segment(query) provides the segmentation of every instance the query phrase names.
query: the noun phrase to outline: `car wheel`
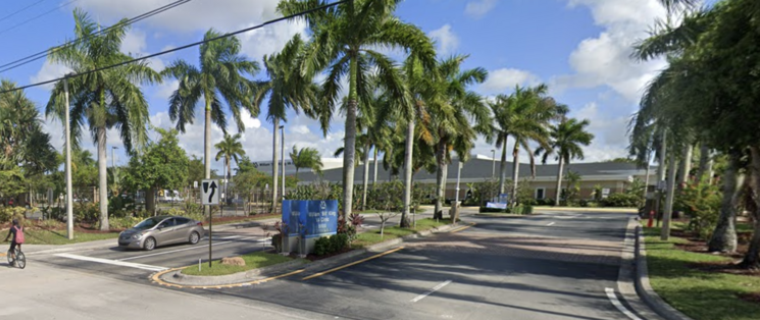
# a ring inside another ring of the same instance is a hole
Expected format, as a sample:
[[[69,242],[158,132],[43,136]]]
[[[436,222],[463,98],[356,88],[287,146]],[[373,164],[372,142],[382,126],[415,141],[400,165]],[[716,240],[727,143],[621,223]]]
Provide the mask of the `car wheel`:
[[[144,241],[143,247],[145,249],[143,250],[150,251],[156,248],[156,242],[154,238],[150,237]]]
[[[194,231],[195,232],[192,232],[189,238],[189,243],[193,245],[197,244],[200,240],[200,236],[199,233]]]

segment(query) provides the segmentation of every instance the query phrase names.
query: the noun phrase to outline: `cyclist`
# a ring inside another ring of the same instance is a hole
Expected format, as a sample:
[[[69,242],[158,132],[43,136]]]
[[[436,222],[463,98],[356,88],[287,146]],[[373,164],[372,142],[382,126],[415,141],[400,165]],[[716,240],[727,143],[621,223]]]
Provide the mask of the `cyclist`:
[[[21,250],[21,246],[24,241],[24,234],[23,229],[20,225],[18,219],[13,219],[12,223],[12,227],[10,228],[9,232],[4,241],[8,241],[10,237],[11,241],[9,254],[11,255],[11,259],[15,261],[16,257],[15,256],[15,249],[17,245],[20,251]],[[11,238],[12,234],[13,238]]]

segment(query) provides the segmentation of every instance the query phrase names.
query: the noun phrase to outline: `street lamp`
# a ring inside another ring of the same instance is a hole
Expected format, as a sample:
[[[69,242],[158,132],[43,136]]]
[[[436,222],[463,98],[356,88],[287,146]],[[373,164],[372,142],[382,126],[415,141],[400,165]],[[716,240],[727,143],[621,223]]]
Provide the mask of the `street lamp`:
[[[492,149],[492,179],[495,178],[495,149]]]
[[[282,180],[282,198],[284,201],[285,197],[285,167],[284,148],[285,142],[284,129],[284,125],[278,126],[281,131],[281,152]]]
[[[115,160],[113,153],[114,149],[119,149],[118,147],[114,146],[112,146],[111,151],[112,164],[112,168],[116,167],[114,165],[114,158]]]

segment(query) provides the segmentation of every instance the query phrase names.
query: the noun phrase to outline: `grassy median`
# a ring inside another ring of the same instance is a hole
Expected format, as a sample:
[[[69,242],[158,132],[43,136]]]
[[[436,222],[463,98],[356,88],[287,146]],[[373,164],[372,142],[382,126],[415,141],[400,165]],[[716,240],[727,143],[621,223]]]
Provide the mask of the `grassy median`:
[[[66,230],[56,230],[34,229],[29,228],[24,230],[25,238],[25,244],[40,245],[60,245],[110,239],[116,239],[120,232],[90,232],[78,230],[75,230],[73,240],[68,240]],[[6,229],[1,236],[4,237],[7,233]]]
[[[431,218],[425,218],[427,219],[416,220],[416,228],[401,228],[395,224],[386,224],[383,237],[381,237],[379,228],[358,234],[356,240],[353,241],[352,248],[361,248],[382,242],[402,237],[449,224],[452,223],[450,219],[435,220]]]
[[[743,300],[742,295],[760,292],[760,276],[755,276],[730,274],[721,272],[709,271],[699,267],[713,263],[730,263],[733,259],[717,255],[685,251],[675,245],[687,243],[687,239],[672,237],[670,241],[661,241],[659,237],[660,228],[644,228],[646,249],[650,280],[653,289],[666,301],[672,306],[695,320],[748,320],[760,318],[760,303],[754,303]]]
[[[187,267],[181,271],[183,274],[199,276],[216,276],[227,275],[265,267],[287,262],[293,260],[289,257],[265,252],[257,252],[253,253],[245,254],[241,256],[245,262],[246,266],[223,265],[220,260],[213,261],[211,267],[209,267],[207,262],[201,264],[201,270],[199,271],[197,265]]]

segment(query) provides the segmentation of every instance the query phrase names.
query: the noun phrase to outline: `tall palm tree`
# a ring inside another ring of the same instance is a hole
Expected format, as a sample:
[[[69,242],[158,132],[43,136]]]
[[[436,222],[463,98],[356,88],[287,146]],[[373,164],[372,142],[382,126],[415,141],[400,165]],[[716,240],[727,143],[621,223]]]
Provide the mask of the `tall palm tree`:
[[[519,179],[519,152],[521,147],[530,153],[531,167],[533,168],[533,159],[530,144],[531,140],[546,148],[548,137],[547,127],[549,120],[557,116],[558,111],[562,112],[564,108],[557,108],[552,99],[546,97],[545,94],[548,89],[546,85],[541,84],[535,87],[529,88],[516,87],[514,92],[508,96],[503,94],[496,97],[495,101],[489,104],[494,118],[492,133],[486,140],[490,143],[495,142],[496,146],[502,149],[500,173],[499,193],[505,193],[507,142],[511,135],[515,141],[513,152],[513,182],[512,199],[514,199]]]
[[[91,72],[86,75],[68,79],[71,96],[71,113],[72,135],[76,140],[81,134],[82,124],[87,121],[94,141],[97,145],[98,158],[100,230],[109,230],[108,216],[106,134],[107,129],[116,127],[119,131],[126,150],[130,152],[135,147],[141,147],[147,140],[147,125],[149,121],[148,104],[141,90],[140,84],[151,84],[161,81],[161,75],[150,68],[146,62],[134,63],[115,68],[99,70],[99,68],[125,62],[133,58],[119,51],[128,26],[124,20],[107,29],[99,36],[99,27],[84,11],[74,10],[75,36],[83,41],[51,51],[49,61],[69,66],[75,73]],[[63,120],[65,104],[64,84],[60,81],[54,88],[46,109],[48,115],[54,114]]]
[[[219,161],[223,156],[225,163],[226,174],[225,177],[228,182],[231,178],[231,170],[230,166],[231,162],[230,160],[233,159],[237,165],[240,158],[246,154],[240,141],[241,135],[240,133],[236,134],[233,136],[225,133],[223,140],[213,146],[218,150],[215,160]]]
[[[211,128],[212,122],[218,125],[226,134],[227,118],[223,109],[223,100],[225,101],[237,125],[238,131],[242,132],[245,128],[240,117],[240,107],[248,109],[252,117],[257,117],[259,112],[255,105],[248,104],[250,89],[250,82],[244,75],[255,75],[258,71],[260,66],[254,61],[250,61],[240,54],[241,45],[237,37],[227,37],[201,44],[199,48],[199,67],[182,60],[176,60],[161,73],[179,80],[179,87],[170,98],[169,114],[172,121],[177,121],[176,129],[184,133],[186,124],[194,124],[197,104],[203,100],[204,122],[204,154],[205,178],[209,179],[211,175]],[[221,36],[221,34],[210,28],[204,35],[204,41]]]
[[[492,121],[489,110],[479,95],[467,90],[468,86],[477,83],[482,83],[487,78],[487,71],[481,68],[460,70],[461,64],[468,56],[457,55],[439,62],[437,69],[438,76],[433,85],[435,93],[428,103],[431,117],[430,126],[436,142],[434,147],[437,165],[437,188],[434,217],[442,219],[442,206],[445,199],[447,165],[451,162],[451,152],[456,147],[460,161],[466,161],[478,132],[487,136],[490,131]]]
[[[320,155],[317,149],[308,147],[304,147],[300,149],[297,148],[297,145],[294,145],[292,151],[290,155],[291,160],[296,169],[295,178],[298,179],[298,173],[300,168],[308,168],[312,170],[318,174],[320,174],[323,166]]]
[[[279,166],[280,134],[278,129],[281,121],[287,121],[286,115],[289,108],[297,113],[302,110],[309,116],[314,116],[312,105],[317,103],[318,88],[312,83],[311,77],[303,77],[300,72],[299,60],[305,45],[299,34],[295,35],[277,55],[264,56],[263,61],[269,80],[255,82],[254,88],[253,105],[259,110],[264,98],[269,97],[267,119],[273,122],[273,156],[272,177],[277,176]],[[278,197],[278,179],[273,180],[272,202],[275,207]]]
[[[329,74],[322,87],[321,113],[323,129],[327,129],[327,124],[339,102],[340,79],[348,78],[348,102],[345,109],[345,148],[343,168],[343,191],[344,215],[350,215],[352,208],[349,204],[353,203],[353,194],[355,151],[357,131],[356,127],[357,107],[360,101],[365,101],[371,96],[372,88],[368,87],[369,73],[374,72],[389,92],[396,96],[403,96],[404,88],[401,77],[394,67],[393,61],[374,49],[378,47],[392,47],[408,49],[423,53],[425,64],[434,65],[435,55],[432,43],[420,29],[413,25],[402,22],[392,15],[401,0],[356,0],[343,3],[325,10],[319,10],[298,18],[306,21],[312,33],[312,39],[305,50],[301,65],[302,74],[312,75],[326,68]],[[282,0],[278,6],[278,11],[288,15],[326,5],[328,1],[320,0],[299,1],[295,0]]]
[[[555,155],[555,159],[558,160],[558,168],[555,199],[555,205],[559,207],[561,190],[561,182],[563,174],[563,168],[564,164],[570,164],[571,159],[583,159],[584,157],[582,146],[589,146],[594,137],[593,134],[587,132],[586,128],[589,124],[588,120],[579,121],[576,119],[571,119],[562,122],[551,127],[550,132],[551,140],[548,148],[539,147],[536,151],[536,154],[543,153],[542,163],[546,163],[547,158],[551,155]]]

